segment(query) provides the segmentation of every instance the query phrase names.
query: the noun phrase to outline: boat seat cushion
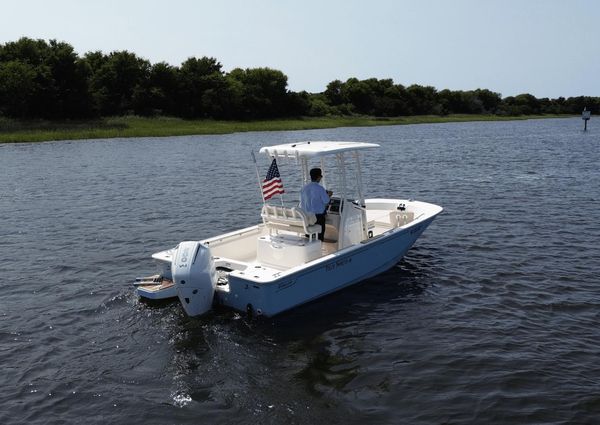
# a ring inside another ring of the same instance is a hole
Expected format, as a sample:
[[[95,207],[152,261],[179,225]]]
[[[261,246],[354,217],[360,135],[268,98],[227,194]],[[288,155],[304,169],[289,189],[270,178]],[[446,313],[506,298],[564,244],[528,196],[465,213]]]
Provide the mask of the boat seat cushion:
[[[302,234],[306,234],[310,235],[321,232],[321,226],[316,224],[316,216],[297,207],[288,208],[288,207],[265,204],[262,209],[261,214],[263,221],[269,228],[281,230],[286,230]]]

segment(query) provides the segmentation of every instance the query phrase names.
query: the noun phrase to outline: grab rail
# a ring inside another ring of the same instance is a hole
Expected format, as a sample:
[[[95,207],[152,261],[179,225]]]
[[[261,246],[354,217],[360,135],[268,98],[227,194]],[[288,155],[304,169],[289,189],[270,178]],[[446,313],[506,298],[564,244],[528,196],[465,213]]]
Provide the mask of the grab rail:
[[[311,235],[312,236],[318,234],[321,230],[321,225],[315,225],[316,221],[316,216],[301,209],[296,207],[287,208],[289,207],[270,205],[265,204],[262,209],[261,216],[265,225],[271,229],[286,230],[301,234]]]

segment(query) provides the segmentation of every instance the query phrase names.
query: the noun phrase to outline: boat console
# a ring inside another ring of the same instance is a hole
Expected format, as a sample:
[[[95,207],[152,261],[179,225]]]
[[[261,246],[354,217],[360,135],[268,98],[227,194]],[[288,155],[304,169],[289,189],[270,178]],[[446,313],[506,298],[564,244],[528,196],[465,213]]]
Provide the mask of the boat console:
[[[327,213],[325,223],[325,232],[324,236],[325,240],[333,242],[337,242],[339,237],[340,218],[341,210],[341,199],[338,197],[332,197],[329,204],[327,208]]]
[[[340,249],[359,242],[365,239],[365,231],[366,219],[365,208],[360,206],[357,202],[351,199],[347,199],[343,203],[340,197],[332,197],[327,209],[325,235],[326,240],[332,242],[338,242],[338,248]],[[340,244],[340,238],[342,239]]]
[[[332,197],[329,204],[327,208],[327,213],[330,214],[335,214],[339,215],[340,214],[341,206],[341,199],[338,197]]]

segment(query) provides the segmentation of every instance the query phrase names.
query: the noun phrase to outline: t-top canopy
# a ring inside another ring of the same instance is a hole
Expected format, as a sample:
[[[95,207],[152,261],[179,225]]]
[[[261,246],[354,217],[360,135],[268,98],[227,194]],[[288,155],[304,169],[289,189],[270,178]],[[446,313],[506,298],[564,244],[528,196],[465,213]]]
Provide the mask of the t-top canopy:
[[[350,151],[354,151],[378,147],[378,144],[360,142],[338,141],[310,141],[306,142],[299,142],[266,147],[262,147],[259,152],[275,157],[285,157],[294,158],[303,157],[310,158]]]

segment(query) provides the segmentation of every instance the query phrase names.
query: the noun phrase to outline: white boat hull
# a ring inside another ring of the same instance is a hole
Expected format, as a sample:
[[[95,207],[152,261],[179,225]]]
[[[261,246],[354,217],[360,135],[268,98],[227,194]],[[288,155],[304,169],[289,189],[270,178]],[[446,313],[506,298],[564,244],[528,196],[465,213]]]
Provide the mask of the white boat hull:
[[[210,309],[211,304],[226,306],[242,312],[270,317],[362,281],[385,271],[397,264],[434,219],[443,210],[439,206],[416,201],[408,201],[389,199],[366,200],[370,229],[368,238],[339,250],[334,248],[328,253],[319,241],[291,235],[271,237],[265,223],[200,241],[183,242],[176,248],[154,254],[153,258],[163,265],[163,270],[170,269],[173,277],[174,287],[159,297],[178,296],[187,314],[191,316],[203,314]],[[262,248],[272,248],[278,255],[261,255]],[[410,210],[406,212],[397,211],[394,206],[406,204]],[[398,222],[398,215],[410,217],[408,222]],[[147,298],[156,298],[151,294],[145,294],[138,291],[140,295]],[[315,258],[315,247],[323,254]],[[270,237],[273,243],[273,248],[266,242]]]
[[[322,258],[270,282],[257,282],[242,276],[235,272],[230,274],[228,291],[216,289],[215,302],[238,310],[269,317],[283,312],[369,278],[385,271],[397,264],[435,217],[426,220],[414,225],[392,230],[388,233]]]

